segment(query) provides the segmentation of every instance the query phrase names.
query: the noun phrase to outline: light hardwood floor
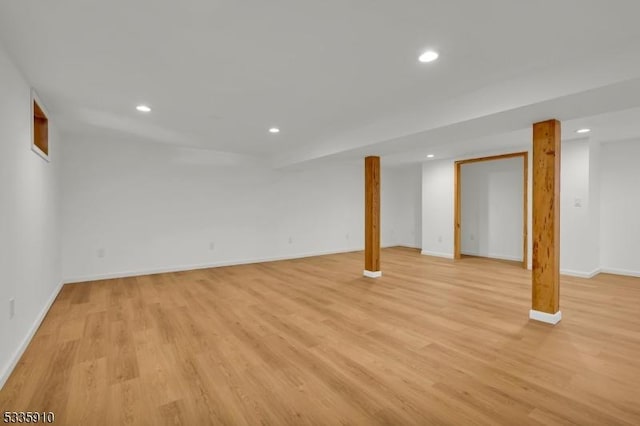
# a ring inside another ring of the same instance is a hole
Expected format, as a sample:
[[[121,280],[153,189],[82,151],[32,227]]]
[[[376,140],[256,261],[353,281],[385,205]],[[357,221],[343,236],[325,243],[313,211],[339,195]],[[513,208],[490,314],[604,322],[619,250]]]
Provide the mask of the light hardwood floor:
[[[454,424],[564,424],[595,425],[640,424],[640,279],[603,275],[591,280],[563,277],[561,292],[562,323],[555,327],[527,320],[531,297],[530,273],[516,265],[477,258],[454,261],[421,256],[414,249],[395,248],[382,250],[383,278],[376,280],[361,278],[363,253],[347,253],[306,259],[65,285],[12,376],[0,393],[0,410],[55,411],[57,424],[79,425],[164,424],[204,425],[209,424],[390,424]]]

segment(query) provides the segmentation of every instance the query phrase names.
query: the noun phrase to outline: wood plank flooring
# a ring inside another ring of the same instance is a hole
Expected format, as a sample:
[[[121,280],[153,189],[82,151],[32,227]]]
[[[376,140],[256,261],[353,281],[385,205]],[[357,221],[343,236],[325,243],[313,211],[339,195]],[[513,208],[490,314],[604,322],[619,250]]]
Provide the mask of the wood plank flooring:
[[[499,424],[510,425],[572,424],[587,425],[639,425],[640,417],[640,279],[601,275],[591,280],[562,277],[561,302],[563,321],[555,327],[527,320],[531,297],[531,274],[517,265],[477,258],[454,261],[421,256],[414,249],[396,248],[382,250],[382,279],[362,279],[362,252],[285,261],[65,285],[21,361],[0,393],[0,411],[54,411],[57,424],[72,425],[180,424],[189,425],[308,425],[312,424],[465,425]]]

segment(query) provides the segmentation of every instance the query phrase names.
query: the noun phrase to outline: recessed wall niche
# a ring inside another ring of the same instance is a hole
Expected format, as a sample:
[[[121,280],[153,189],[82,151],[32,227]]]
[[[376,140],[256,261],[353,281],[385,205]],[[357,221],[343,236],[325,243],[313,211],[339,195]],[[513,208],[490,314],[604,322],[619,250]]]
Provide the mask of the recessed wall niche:
[[[32,130],[31,147],[34,152],[47,161],[49,161],[49,133],[48,129],[49,125],[48,120],[48,115],[46,110],[34,91],[32,91],[31,101],[32,119]]]

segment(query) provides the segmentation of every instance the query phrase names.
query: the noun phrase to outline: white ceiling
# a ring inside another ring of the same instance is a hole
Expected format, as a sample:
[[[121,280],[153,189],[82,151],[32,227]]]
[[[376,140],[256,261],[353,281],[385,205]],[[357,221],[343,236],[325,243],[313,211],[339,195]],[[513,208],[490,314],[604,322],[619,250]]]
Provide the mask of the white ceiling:
[[[525,132],[534,120],[556,117],[564,121],[602,115],[594,125],[609,126],[608,116],[627,133],[636,131],[640,101],[640,25],[640,3],[636,0],[488,0],[480,1],[430,0],[269,0],[135,0],[33,0],[0,2],[0,41],[37,91],[63,132],[97,138],[128,137],[260,157],[280,167],[324,157],[381,154],[393,162],[418,161],[417,155],[437,148],[446,156],[475,148],[481,143],[509,138],[511,132]],[[433,64],[419,64],[416,57],[426,48],[438,49],[442,57]],[[150,104],[154,112],[145,116],[134,110],[138,103]],[[272,136],[266,130],[278,125],[283,132]],[[631,108],[630,113],[610,114]]]

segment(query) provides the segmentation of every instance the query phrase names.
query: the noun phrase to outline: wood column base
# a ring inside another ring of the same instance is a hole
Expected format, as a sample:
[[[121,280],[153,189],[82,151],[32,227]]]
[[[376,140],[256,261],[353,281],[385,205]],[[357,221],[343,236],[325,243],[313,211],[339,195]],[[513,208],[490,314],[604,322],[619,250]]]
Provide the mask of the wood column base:
[[[363,276],[370,278],[379,278],[382,276],[382,272],[380,271],[372,271],[364,270],[363,272]]]

